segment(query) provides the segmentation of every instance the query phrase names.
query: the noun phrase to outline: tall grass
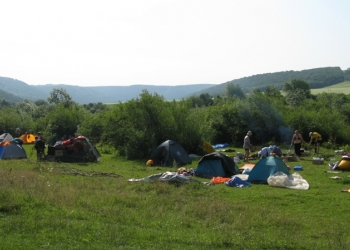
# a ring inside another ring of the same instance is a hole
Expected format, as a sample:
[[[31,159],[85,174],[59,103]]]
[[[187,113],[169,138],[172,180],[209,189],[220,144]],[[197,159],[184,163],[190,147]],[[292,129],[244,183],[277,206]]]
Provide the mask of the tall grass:
[[[101,162],[93,164],[37,163],[33,156],[26,160],[0,161],[0,233],[1,249],[204,249],[346,249],[349,243],[350,237],[347,231],[349,218],[348,207],[349,193],[340,193],[341,189],[350,187],[347,181],[349,173],[338,173],[344,179],[338,180],[329,179],[333,174],[326,173],[327,165],[312,165],[310,157],[294,163],[289,163],[292,169],[294,165],[302,165],[305,170],[299,173],[310,183],[310,190],[304,191],[276,188],[261,184],[253,184],[248,188],[234,188],[221,184],[213,186],[204,185],[210,180],[195,177],[196,181],[182,185],[178,185],[161,182],[128,182],[129,178],[141,178],[168,171],[176,171],[176,168],[145,167],[145,162],[126,161],[112,155],[103,154]],[[194,162],[189,168],[195,168],[198,163]]]

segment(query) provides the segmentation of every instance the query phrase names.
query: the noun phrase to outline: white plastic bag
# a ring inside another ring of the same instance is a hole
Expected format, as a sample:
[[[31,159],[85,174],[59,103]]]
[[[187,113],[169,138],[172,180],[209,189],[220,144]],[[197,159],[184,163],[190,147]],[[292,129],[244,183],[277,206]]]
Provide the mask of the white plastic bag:
[[[294,189],[304,190],[308,190],[309,189],[309,185],[307,181],[306,180],[302,178],[300,174],[295,172],[291,175],[286,175],[286,174],[282,172],[278,172],[273,175],[270,176],[267,181],[270,186],[283,187]]]

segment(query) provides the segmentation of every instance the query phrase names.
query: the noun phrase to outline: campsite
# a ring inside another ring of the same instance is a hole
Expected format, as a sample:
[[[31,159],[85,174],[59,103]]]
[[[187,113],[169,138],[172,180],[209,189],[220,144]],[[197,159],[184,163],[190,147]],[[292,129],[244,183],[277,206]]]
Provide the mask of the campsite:
[[[350,239],[348,232],[348,205],[350,181],[347,162],[339,152],[349,152],[350,132],[348,107],[350,99],[343,94],[324,93],[312,96],[307,82],[297,80],[287,84],[286,97],[278,89],[270,88],[265,92],[255,91],[246,94],[236,85],[228,85],[226,94],[219,97],[212,97],[206,94],[177,101],[167,101],[161,96],[144,90],[137,99],[112,105],[96,104],[85,106],[75,103],[65,89],[55,89],[48,99],[32,103],[26,101],[16,104],[4,103],[1,109],[0,130],[13,134],[16,128],[46,138],[45,155],[53,160],[38,160],[32,143],[14,144],[7,141],[1,143],[11,145],[11,153],[22,149],[24,158],[16,154],[4,154],[7,145],[2,145],[1,154],[11,158],[0,159],[0,188],[1,244],[4,249],[225,249],[346,249]],[[296,160],[290,142],[296,128],[304,138],[303,148],[309,151],[309,131],[316,131],[322,135],[323,142],[319,153],[306,155]],[[236,153],[242,154],[242,144],[247,131],[252,131],[252,157],[249,162],[235,161]],[[281,159],[268,157],[259,161],[255,156],[259,148],[278,145],[282,151]],[[294,98],[293,92],[301,86],[305,87],[303,98]],[[213,184],[211,179],[222,175],[230,180]],[[195,173],[198,167],[202,175],[181,176],[178,172]],[[331,170],[329,165],[341,160],[345,161],[338,164],[342,169]],[[247,164],[254,165],[247,176]],[[215,148],[218,144],[226,148]],[[27,120],[21,118],[25,113]]]
[[[127,160],[114,154],[106,153],[100,147],[101,157],[100,162],[84,163],[37,162],[31,145],[23,145],[29,158],[14,160],[0,160],[0,181],[1,197],[0,206],[2,247],[8,249],[34,249],[38,248],[63,249],[230,249],[346,249],[350,239],[347,231],[349,218],[348,207],[349,193],[341,192],[342,189],[350,188],[350,172],[329,173],[328,159],[321,165],[312,164],[312,156],[308,156],[297,162],[288,162],[292,174],[294,166],[303,165],[303,170],[298,172],[310,185],[309,190],[296,190],[252,183],[250,187],[241,188],[229,187],[224,184],[205,185],[211,178],[193,177],[196,181],[181,185],[164,182],[129,182],[129,178],[140,178],[169,171],[177,171],[177,167],[155,166],[146,166],[145,161]],[[188,169],[197,167],[199,158],[184,166]],[[242,149],[233,147],[234,152],[222,153],[232,156]],[[334,159],[340,159],[342,155],[334,155]],[[242,167],[244,163],[239,161],[238,166]],[[251,160],[255,164],[259,160]],[[329,150],[330,155],[334,152]]]

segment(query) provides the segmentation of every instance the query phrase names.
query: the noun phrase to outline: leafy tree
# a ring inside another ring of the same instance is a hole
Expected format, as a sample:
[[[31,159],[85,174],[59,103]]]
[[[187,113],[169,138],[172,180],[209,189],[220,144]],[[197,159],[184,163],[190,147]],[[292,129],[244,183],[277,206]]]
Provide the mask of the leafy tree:
[[[7,101],[4,99],[0,99],[0,110],[4,107],[14,106],[13,105],[12,103]]]
[[[104,110],[97,113],[92,114],[87,112],[85,113],[84,120],[80,122],[79,127],[79,131],[77,131],[78,135],[83,135],[87,137],[92,141],[97,142],[101,141],[104,130],[105,127],[108,121],[107,120],[109,116],[109,112],[108,110]]]
[[[14,132],[15,128],[20,127],[23,123],[22,117],[20,115],[17,111],[15,107],[5,107],[1,110],[0,129],[0,133],[3,131],[9,132],[13,134],[14,134]]]
[[[200,94],[200,96],[192,96],[186,99],[191,101],[191,106],[195,108],[196,107],[210,106],[214,104],[213,99],[214,98],[207,93],[202,93],[204,94]]]
[[[284,125],[282,113],[277,110],[271,103],[268,97],[259,93],[254,95],[249,95],[246,101],[242,100],[238,101],[238,105],[240,112],[240,118],[244,122],[245,126],[244,131],[241,131],[239,136],[242,141],[244,137],[248,130],[252,131],[254,133],[254,137],[252,137],[252,141],[259,144],[264,143],[270,141],[272,137],[276,137],[276,141],[283,141],[282,135],[279,128]]]
[[[18,112],[23,112],[31,115],[35,112],[36,106],[36,105],[28,100],[24,100],[24,101],[17,103],[16,105]]]
[[[205,106],[203,99],[202,99],[198,96],[192,96],[187,99],[188,100],[191,102],[191,106],[194,108],[197,108]]]
[[[286,93],[286,100],[288,104],[294,106],[298,106],[306,99],[311,98],[311,92],[309,84],[306,81],[298,79],[294,79],[290,82],[288,82],[284,83],[283,89]]]
[[[123,156],[127,159],[138,159],[147,157],[151,153],[154,148],[164,141],[170,139],[180,142],[185,147],[198,144],[198,128],[196,124],[192,124],[193,119],[189,119],[188,112],[191,107],[191,101],[169,102],[165,101],[163,97],[156,94],[152,95],[147,90],[143,90],[139,98],[124,103],[120,103],[112,108],[105,123],[104,132],[102,136],[103,141],[108,142],[116,148],[119,154]]]
[[[203,102],[205,106],[209,106],[213,105],[213,103],[212,96],[207,93],[203,93],[202,95],[201,93],[199,97],[202,101],[203,99]]]
[[[47,135],[52,136],[57,138],[55,139],[61,139],[64,135],[68,136],[70,135],[74,136],[77,130],[77,125],[83,122],[86,114],[82,109],[75,105],[74,106],[66,107],[63,103],[55,106],[53,110],[47,114],[44,118],[38,120],[36,124],[36,131],[44,131]]]
[[[241,99],[245,99],[245,94],[241,88],[240,85],[236,84],[228,83],[226,87],[225,96],[230,97],[235,97]]]
[[[93,114],[100,111],[105,110],[107,107],[107,105],[100,102],[96,103],[83,104],[83,107],[88,110]]]
[[[71,96],[67,93],[65,89],[62,88],[58,89],[54,88],[50,93],[50,97],[47,98],[48,102],[51,104],[56,104],[54,105],[62,104],[65,106],[63,107],[68,107],[72,105],[74,103],[72,100]]]
[[[279,89],[276,89],[278,88],[272,86],[268,86],[265,90],[265,92],[266,96],[274,98],[283,98],[283,96]]]
[[[48,105],[48,102],[46,100],[42,99],[39,99],[37,100],[33,103],[37,106],[41,106]]]
[[[202,116],[205,118],[201,125],[202,129],[201,130],[202,136],[204,141],[208,141],[213,144],[220,143],[228,143],[237,145],[239,139],[239,135],[244,132],[243,131],[245,127],[245,121],[241,119],[241,111],[233,99],[229,99],[224,102],[218,104],[207,109]]]

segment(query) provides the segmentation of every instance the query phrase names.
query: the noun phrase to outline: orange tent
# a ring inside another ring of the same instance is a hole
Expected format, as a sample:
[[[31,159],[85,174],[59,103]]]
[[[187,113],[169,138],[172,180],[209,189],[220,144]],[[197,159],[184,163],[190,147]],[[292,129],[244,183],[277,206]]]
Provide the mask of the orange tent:
[[[23,144],[28,144],[35,143],[35,136],[32,134],[26,133],[28,134],[24,134],[19,137],[23,142]]]

